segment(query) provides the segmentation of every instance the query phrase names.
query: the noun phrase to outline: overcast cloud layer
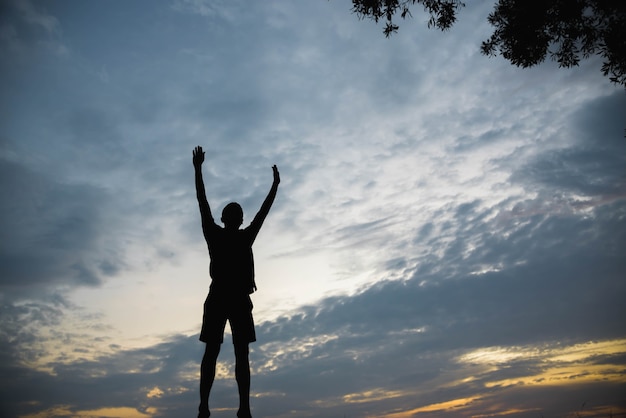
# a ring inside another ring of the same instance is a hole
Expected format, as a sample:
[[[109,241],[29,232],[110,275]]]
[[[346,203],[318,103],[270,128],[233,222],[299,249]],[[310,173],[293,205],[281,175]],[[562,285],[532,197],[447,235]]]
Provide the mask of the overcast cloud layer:
[[[271,185],[273,163],[279,166],[282,181],[275,204],[255,244],[258,292],[253,295],[258,341],[251,346],[253,413],[258,417],[569,416],[626,415],[626,309],[623,302],[626,295],[626,94],[600,75],[600,63],[594,58],[568,71],[548,62],[534,69],[519,70],[501,59],[480,56],[479,43],[490,34],[486,17],[494,4],[468,2],[450,32],[429,31],[419,8],[391,39],[385,39],[380,25],[356,19],[346,1],[140,1],[125,3],[14,1],[0,5],[0,348],[0,415],[8,417],[181,417],[195,414],[202,344],[197,340],[202,305],[209,284],[208,259],[195,199],[190,151],[198,144],[206,148],[205,183],[214,215],[233,199],[243,204],[245,220],[251,220]],[[233,416],[237,406],[232,347],[225,338],[211,401],[213,417]]]

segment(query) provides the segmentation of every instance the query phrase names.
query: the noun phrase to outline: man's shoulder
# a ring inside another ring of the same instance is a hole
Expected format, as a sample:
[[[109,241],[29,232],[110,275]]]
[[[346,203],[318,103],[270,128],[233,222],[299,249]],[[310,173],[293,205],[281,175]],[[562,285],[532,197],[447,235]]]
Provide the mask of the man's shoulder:
[[[216,244],[224,243],[226,245],[235,245],[239,246],[245,244],[249,244],[253,237],[253,232],[247,228],[234,230],[218,226],[210,233],[210,240]]]

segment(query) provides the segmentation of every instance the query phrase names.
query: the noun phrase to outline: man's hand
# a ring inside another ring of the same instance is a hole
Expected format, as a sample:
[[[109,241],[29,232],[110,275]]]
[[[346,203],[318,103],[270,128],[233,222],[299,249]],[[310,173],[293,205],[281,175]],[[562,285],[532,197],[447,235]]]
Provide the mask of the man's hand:
[[[193,151],[193,164],[195,168],[200,168],[205,158],[205,152],[203,151],[201,146],[197,146]]]
[[[280,176],[276,165],[273,165],[272,169],[273,169],[274,184],[278,185],[280,182]]]

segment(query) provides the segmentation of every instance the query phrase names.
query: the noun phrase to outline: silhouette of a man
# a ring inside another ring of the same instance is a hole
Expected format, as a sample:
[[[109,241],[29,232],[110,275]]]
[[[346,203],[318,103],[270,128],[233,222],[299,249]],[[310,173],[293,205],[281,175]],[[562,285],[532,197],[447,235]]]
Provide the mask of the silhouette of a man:
[[[280,180],[277,166],[273,166],[273,182],[270,191],[257,214],[247,228],[239,229],[243,221],[243,211],[238,203],[229,203],[223,210],[221,219],[225,227],[218,226],[214,221],[206,196],[201,168],[205,156],[201,146],[197,146],[193,151],[196,190],[201,216],[203,233],[207,243],[210,257],[210,275],[212,279],[209,292],[204,305],[203,323],[199,339],[206,344],[201,367],[199,418],[209,417],[209,396],[215,375],[216,363],[222,342],[226,321],[230,322],[236,359],[235,372],[240,402],[237,414],[239,418],[251,418],[249,398],[250,386],[249,343],[256,341],[252,310],[253,306],[249,295],[255,291],[254,268],[252,245],[268,213],[275,198]]]

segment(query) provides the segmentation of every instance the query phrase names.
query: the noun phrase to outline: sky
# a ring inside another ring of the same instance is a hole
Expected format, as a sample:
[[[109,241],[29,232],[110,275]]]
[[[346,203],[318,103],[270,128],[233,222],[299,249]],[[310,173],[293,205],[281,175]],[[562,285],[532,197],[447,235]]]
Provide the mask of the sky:
[[[467,2],[450,31],[429,30],[419,7],[390,39],[383,37],[383,25],[356,18],[347,0],[294,1],[192,0],[109,2],[8,0],[0,3],[0,416],[6,417],[193,417],[198,407],[199,365],[204,347],[198,340],[203,304],[210,284],[208,252],[202,234],[193,180],[192,149],[200,144],[207,153],[203,169],[208,199],[215,215],[231,200],[241,203],[248,225],[271,187],[273,163],[282,174],[278,196],[254,245],[258,291],[252,295],[258,341],[251,345],[252,415],[260,417],[519,417],[624,416],[626,412],[626,150],[626,93],[600,74],[601,61],[594,57],[569,70],[549,61],[530,69],[517,69],[502,58],[481,56],[479,44],[491,34],[487,18],[494,1]],[[213,418],[234,416],[237,406],[233,349],[226,335],[210,402]]]

